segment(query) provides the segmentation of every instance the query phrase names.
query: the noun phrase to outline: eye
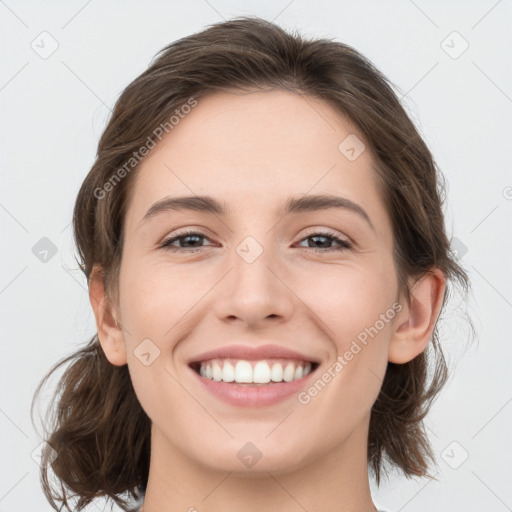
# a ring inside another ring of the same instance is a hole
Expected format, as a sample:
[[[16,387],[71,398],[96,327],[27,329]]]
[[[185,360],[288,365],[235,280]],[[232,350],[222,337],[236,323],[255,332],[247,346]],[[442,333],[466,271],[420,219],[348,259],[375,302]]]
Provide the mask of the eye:
[[[205,245],[199,245],[202,239],[209,239],[202,233],[191,230],[187,230],[176,235],[164,241],[159,247],[171,251],[178,251],[190,253],[199,252]],[[312,239],[315,246],[310,246],[314,251],[321,252],[344,251],[352,248],[351,243],[346,240],[342,239],[331,233],[327,232],[314,232],[301,240],[301,242],[310,239]],[[334,243],[338,243],[338,247],[332,248],[325,246],[325,243]],[[174,244],[185,240],[185,247],[181,247],[173,245]],[[186,247],[188,242],[194,245]],[[328,241],[322,243],[322,239]]]
[[[162,248],[172,251],[181,251],[191,253],[199,251],[203,247],[197,244],[203,239],[207,239],[207,237],[202,233],[191,230],[186,231],[182,232],[173,237],[166,240],[159,246]],[[179,247],[171,245],[176,242],[182,241],[186,240],[185,244],[192,243],[192,249],[188,249],[187,247]]]
[[[315,232],[305,237],[302,241],[310,239],[314,240],[313,243],[317,246],[311,247],[314,251],[321,252],[343,251],[348,250],[352,248],[352,244],[346,240],[342,239],[331,233],[327,232]],[[326,242],[322,242],[322,239],[327,241],[328,244],[333,242],[337,243],[340,247],[330,248],[323,248],[318,246],[319,244],[325,246]]]

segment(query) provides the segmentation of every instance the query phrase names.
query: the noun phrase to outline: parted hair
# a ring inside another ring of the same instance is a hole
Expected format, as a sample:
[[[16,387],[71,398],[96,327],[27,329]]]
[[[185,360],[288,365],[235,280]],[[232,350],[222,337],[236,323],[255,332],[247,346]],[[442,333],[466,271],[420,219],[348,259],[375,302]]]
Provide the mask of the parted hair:
[[[457,286],[467,294],[471,286],[467,274],[451,250],[444,223],[445,183],[433,156],[392,88],[392,84],[366,57],[347,44],[326,38],[308,38],[256,17],[240,17],[209,26],[199,32],[173,42],[161,50],[143,73],[136,77],[120,94],[98,144],[96,159],[78,191],[73,214],[73,228],[78,264],[89,284],[93,267],[100,268],[108,298],[118,303],[118,279],[123,244],[125,213],[140,162],[125,165],[141,147],[158,144],[162,125],[172,135],[168,120],[187,104],[219,91],[280,89],[325,100],[354,125],[373,152],[372,169],[392,224],[394,261],[400,293],[411,302],[408,278],[418,279],[436,267],[448,278],[442,308],[426,350],[409,362],[402,364],[389,363],[378,397],[372,407],[368,438],[368,466],[378,482],[392,468],[398,468],[408,477],[428,475],[436,462],[423,420],[448,377],[448,366],[440,344],[439,325],[448,297]],[[107,360],[96,333],[84,346],[56,363],[40,381],[33,398],[31,413],[42,386],[57,369],[64,368],[46,411],[44,423],[46,447],[41,458],[41,484],[46,497],[54,510],[70,510],[70,500],[77,501],[72,510],[81,510],[99,496],[110,499],[127,511],[145,492],[149,473],[151,422],[136,397],[127,366],[115,366]],[[50,484],[50,470],[57,481]]]

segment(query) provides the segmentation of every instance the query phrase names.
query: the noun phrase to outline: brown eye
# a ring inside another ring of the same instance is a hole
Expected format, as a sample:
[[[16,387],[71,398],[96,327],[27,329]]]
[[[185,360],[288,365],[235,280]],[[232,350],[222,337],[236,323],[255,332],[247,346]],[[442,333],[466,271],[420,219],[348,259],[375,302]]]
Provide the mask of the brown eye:
[[[311,239],[314,242],[308,247],[314,250],[322,252],[341,251],[351,249],[352,245],[347,241],[340,238],[330,233],[318,232],[319,233],[314,233],[307,236],[302,241]],[[333,242],[337,243],[339,247],[332,248],[325,245]]]
[[[162,248],[166,250],[175,251],[192,252],[196,252],[205,246],[199,245],[202,239],[208,239],[203,233],[192,231],[187,231],[178,234],[164,241],[160,246]],[[172,245],[176,242],[180,242],[181,241],[185,241],[184,244],[193,244],[187,247],[183,247]]]

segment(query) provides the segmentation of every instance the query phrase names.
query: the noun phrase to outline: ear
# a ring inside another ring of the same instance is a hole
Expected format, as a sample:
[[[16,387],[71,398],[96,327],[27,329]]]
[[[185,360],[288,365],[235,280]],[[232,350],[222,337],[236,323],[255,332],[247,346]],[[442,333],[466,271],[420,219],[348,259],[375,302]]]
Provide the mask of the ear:
[[[89,298],[94,312],[99,340],[106,356],[110,363],[117,366],[121,366],[127,363],[126,351],[123,336],[123,332],[117,321],[119,316],[112,301],[106,294],[104,283],[104,274],[101,268],[95,265],[91,273],[89,280]]]
[[[446,279],[443,273],[439,268],[435,267],[424,275],[411,287],[411,304],[405,304],[396,319],[396,326],[389,345],[388,360],[393,363],[402,364],[411,360],[424,351],[431,338],[443,301],[446,284]]]

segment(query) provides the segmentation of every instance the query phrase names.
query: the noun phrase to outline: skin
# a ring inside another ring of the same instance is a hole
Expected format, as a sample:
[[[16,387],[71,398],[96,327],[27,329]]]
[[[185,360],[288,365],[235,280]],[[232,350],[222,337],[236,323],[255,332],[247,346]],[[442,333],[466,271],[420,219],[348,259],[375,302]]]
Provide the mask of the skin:
[[[406,363],[427,348],[442,302],[446,279],[438,268],[413,284],[411,305],[399,298],[397,277],[392,255],[392,227],[370,166],[373,160],[370,146],[354,161],[349,161],[337,147],[351,133],[365,140],[348,121],[322,100],[278,90],[246,93],[216,93],[205,98],[154,148],[139,168],[134,193],[127,211],[118,303],[111,303],[95,270],[90,281],[90,297],[102,346],[111,364],[128,366],[137,396],[152,422],[151,462],[144,512],[205,511],[358,512],[375,510],[370,492],[366,457],[370,410],[378,395],[388,362]],[[375,323],[398,299],[403,307],[307,406],[299,403],[296,396],[263,408],[241,408],[223,403],[203,389],[185,362],[201,352],[233,343],[261,344],[276,343],[319,358],[319,376],[347,351],[357,335]],[[335,209],[278,216],[276,212],[289,197],[323,193],[341,195],[359,204],[368,213],[375,230],[357,213]],[[226,201],[234,212],[224,217],[204,212],[166,211],[140,224],[148,208],[163,197],[198,194]],[[249,235],[264,249],[261,255],[249,265],[235,249]],[[184,228],[202,232],[206,238],[179,240],[173,244],[183,252],[170,252],[158,245]],[[320,238],[320,251],[309,237],[321,229],[353,243],[352,249],[326,252],[339,244]],[[133,352],[147,337],[160,349],[160,355],[146,367]],[[251,469],[240,462],[236,453],[250,440],[263,455]],[[200,246],[197,253],[186,252]]]

